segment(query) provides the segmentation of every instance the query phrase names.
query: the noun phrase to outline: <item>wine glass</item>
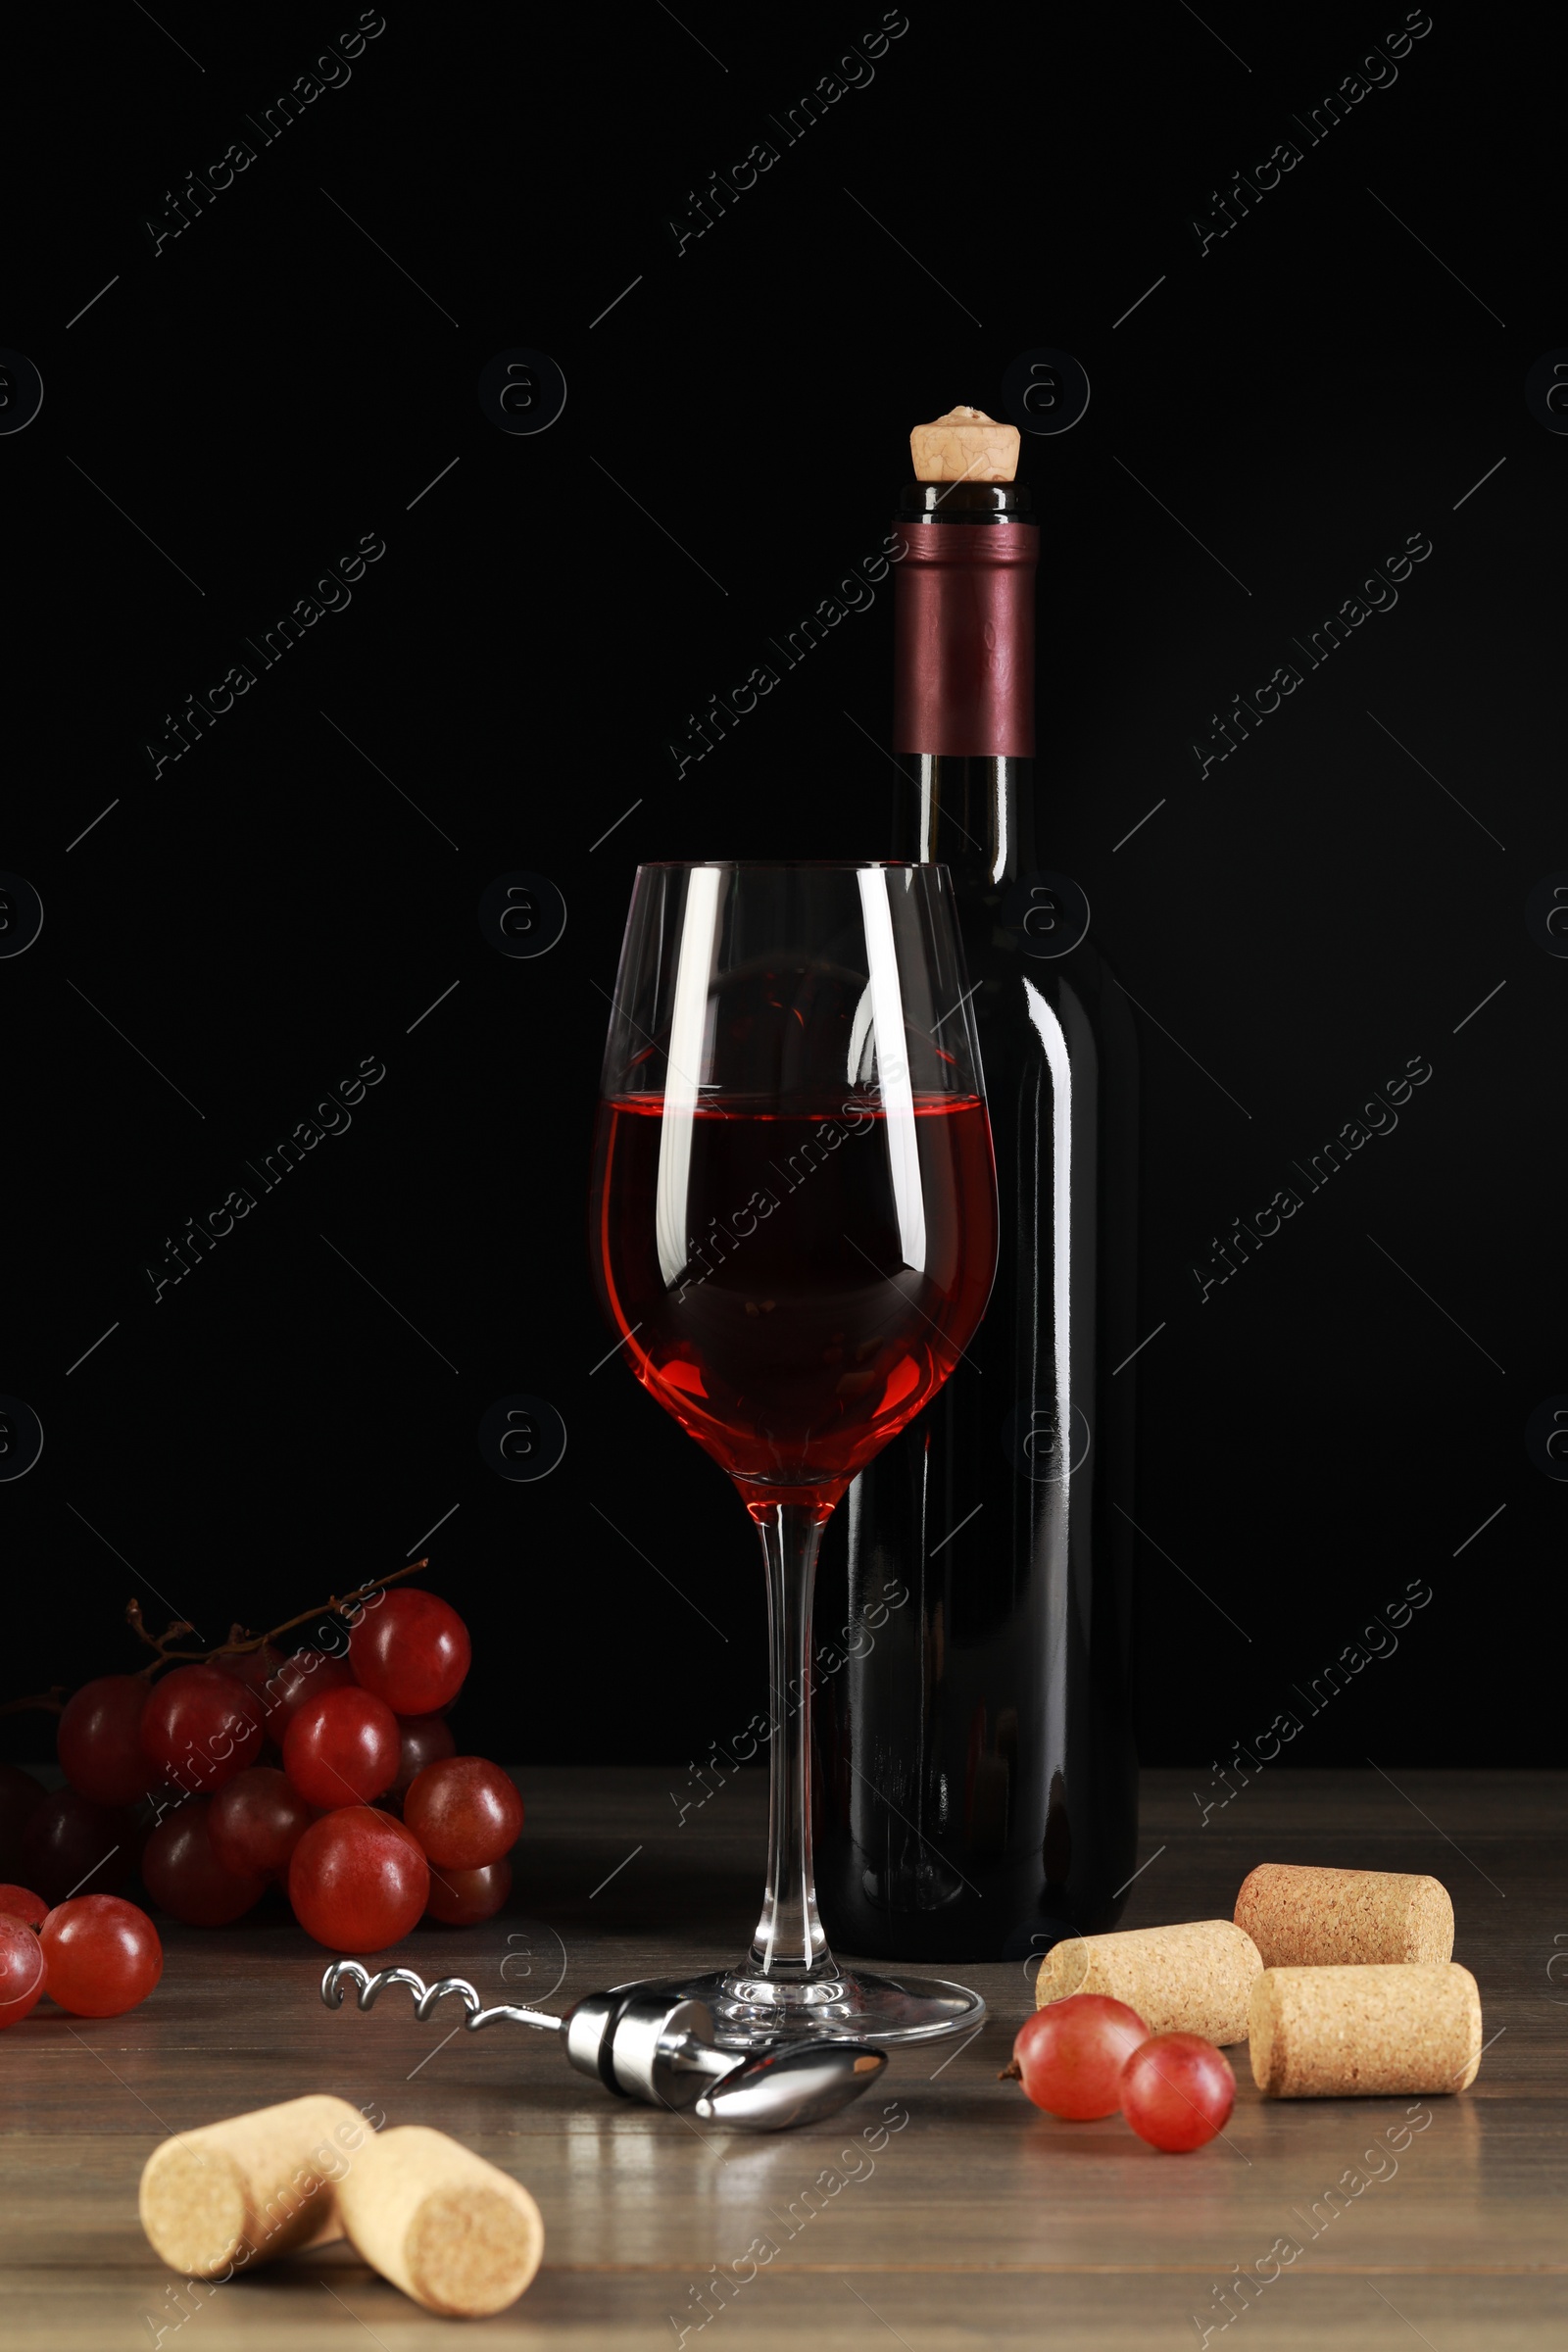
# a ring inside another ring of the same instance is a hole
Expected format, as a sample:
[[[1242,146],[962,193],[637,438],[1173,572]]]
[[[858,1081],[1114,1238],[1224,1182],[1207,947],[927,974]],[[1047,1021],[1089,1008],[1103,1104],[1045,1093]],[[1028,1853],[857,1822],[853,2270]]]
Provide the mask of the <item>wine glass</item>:
[[[982,1317],[996,1269],[998,1213],[992,1144],[950,876],[942,865],[699,861],[644,864],[636,877],[609,1032],[596,1135],[590,1229],[596,1286],[625,1358],[650,1393],[732,1477],[762,1539],[770,1648],[768,1871],[760,1918],[744,1962],[679,1987],[710,2008],[720,2044],[744,2049],[782,2035],[925,2039],[984,2019],[980,1995],[943,1982],[853,1975],[836,1964],[817,1917],[811,1862],[811,1594],[821,1529],[856,1475],[946,1382]]]

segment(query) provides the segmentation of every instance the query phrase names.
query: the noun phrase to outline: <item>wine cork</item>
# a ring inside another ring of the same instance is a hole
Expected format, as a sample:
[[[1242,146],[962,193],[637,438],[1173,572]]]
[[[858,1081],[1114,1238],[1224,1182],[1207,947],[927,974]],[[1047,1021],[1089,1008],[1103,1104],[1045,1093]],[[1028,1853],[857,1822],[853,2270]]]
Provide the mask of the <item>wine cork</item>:
[[[1437,1879],[1419,1875],[1264,1863],[1253,1869],[1243,1883],[1235,1908],[1235,1922],[1257,1943],[1265,1968],[1390,1963],[1443,1964],[1452,1959],[1454,1911],[1446,1890]]]
[[[332,2183],[372,2136],[359,2113],[342,2098],[323,2094],[307,2096],[174,2136],[157,2147],[142,2172],[139,2196],[141,2223],[154,2249],[169,2266],[188,2277],[207,2278],[342,2236]]]
[[[1071,1938],[1054,1944],[1040,1967],[1036,1983],[1037,2007],[1082,1992],[1108,1995],[1133,2008],[1153,2034],[1188,2031],[1219,2044],[1247,2037],[1250,1997],[1263,1963],[1249,1934],[1230,1921],[1214,1920]]]
[[[981,482],[1011,482],[1015,477],[1021,438],[1017,427],[997,422],[976,407],[957,406],[933,422],[912,428],[910,442],[915,480],[923,482],[967,480]]]
[[[1476,1981],[1462,1965],[1391,1963],[1268,1968],[1258,1980],[1250,2004],[1250,2058],[1254,2082],[1265,2095],[1279,2098],[1443,2093],[1463,2089],[1476,2078],[1482,2050],[1482,2013]]]
[[[386,2278],[426,2308],[445,2316],[482,2317],[504,2310],[530,2284],[543,2255],[544,2226],[536,2203],[525,2187],[450,2137],[424,2127],[408,2126],[382,2132],[374,2142],[371,2161],[353,2165],[338,2184],[338,2206],[347,2234],[359,2253]]]

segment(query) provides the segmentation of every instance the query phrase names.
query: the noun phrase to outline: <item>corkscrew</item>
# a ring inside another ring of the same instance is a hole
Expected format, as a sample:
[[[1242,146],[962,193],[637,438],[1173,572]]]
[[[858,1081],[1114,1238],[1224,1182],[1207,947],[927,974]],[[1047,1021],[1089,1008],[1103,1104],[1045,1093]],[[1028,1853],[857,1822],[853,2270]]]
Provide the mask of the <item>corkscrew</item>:
[[[370,1974],[354,1959],[340,1959],[325,1968],[319,1997],[333,2011],[342,2007],[345,1984],[355,1984],[359,2009],[367,2010],[389,1985],[408,1986],[421,2022],[449,1994],[462,1999],[468,2033],[502,2021],[564,2035],[567,2061],[613,2094],[678,2110],[690,2106],[706,2121],[751,2132],[783,2130],[824,2119],[862,2093],[886,2066],[886,2052],[863,2042],[843,2039],[786,2040],[755,2046],[742,2055],[715,2046],[713,2020],[708,2005],[655,1982],[634,1983],[588,1995],[564,2015],[514,2005],[482,2006],[476,1987],[460,1977],[443,1978],[429,1984],[410,1969],[395,1967]]]

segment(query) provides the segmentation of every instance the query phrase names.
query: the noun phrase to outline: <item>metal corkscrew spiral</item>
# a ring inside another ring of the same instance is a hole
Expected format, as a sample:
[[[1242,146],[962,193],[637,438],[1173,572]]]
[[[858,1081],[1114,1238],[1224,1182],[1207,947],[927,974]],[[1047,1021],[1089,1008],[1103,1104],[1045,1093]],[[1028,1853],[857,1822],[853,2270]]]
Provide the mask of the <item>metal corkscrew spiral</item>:
[[[404,1985],[414,1994],[416,2014],[422,2021],[450,1994],[462,1999],[468,2033],[500,2021],[564,2035],[567,2061],[613,2094],[678,2110],[692,2105],[703,2119],[747,2131],[771,2131],[799,2127],[836,2112],[867,2088],[886,2066],[886,2052],[865,2043],[837,2039],[781,2041],[751,2050],[737,2062],[736,2053],[715,2047],[712,2016],[705,2004],[650,1981],[588,1995],[564,2015],[510,2004],[485,2007],[471,1982],[452,1976],[428,1984],[409,1968],[394,1967],[371,1974],[352,1958],[329,1963],[321,1980],[320,1998],[329,2009],[341,2009],[346,1984],[357,1986],[357,2007],[367,2011],[388,1986]]]
[[[343,1958],[328,1965],[321,1982],[321,2001],[334,2011],[342,2006],[344,1983],[352,1983],[358,1987],[357,2006],[363,2011],[371,2007],[381,1991],[395,1984],[407,1985],[416,1995],[416,2015],[422,2022],[449,1993],[462,1997],[466,2012],[465,2030],[473,2031],[500,2020],[557,2033],[565,2029],[566,2020],[550,2012],[513,2005],[482,2006],[476,1989],[467,1980],[446,1977],[428,1984],[414,1971],[396,1967],[370,1974],[357,1961]]]

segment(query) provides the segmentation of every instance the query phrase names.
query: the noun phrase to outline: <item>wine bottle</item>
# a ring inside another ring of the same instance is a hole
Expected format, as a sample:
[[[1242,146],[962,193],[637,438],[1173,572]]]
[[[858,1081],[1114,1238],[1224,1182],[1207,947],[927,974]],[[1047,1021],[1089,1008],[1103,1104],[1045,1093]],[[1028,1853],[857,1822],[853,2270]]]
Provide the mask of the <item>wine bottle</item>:
[[[913,436],[918,473],[899,505],[894,751],[899,770],[894,855],[948,865],[956,886],[995,1146],[1001,1205],[1000,1266],[984,1322],[942,1393],[857,1480],[828,1529],[819,1572],[814,1697],[816,1873],[823,1921],[842,1949],[912,1960],[1023,1958],[1066,1934],[1113,1926],[1135,1866],[1137,1786],[1130,1704],[1136,1242],[1136,1041],[1129,1004],[1087,933],[1090,908],[1075,883],[1035,863],[1034,584],[1039,535],[1027,491],[995,456],[1010,429],[961,410]]]

